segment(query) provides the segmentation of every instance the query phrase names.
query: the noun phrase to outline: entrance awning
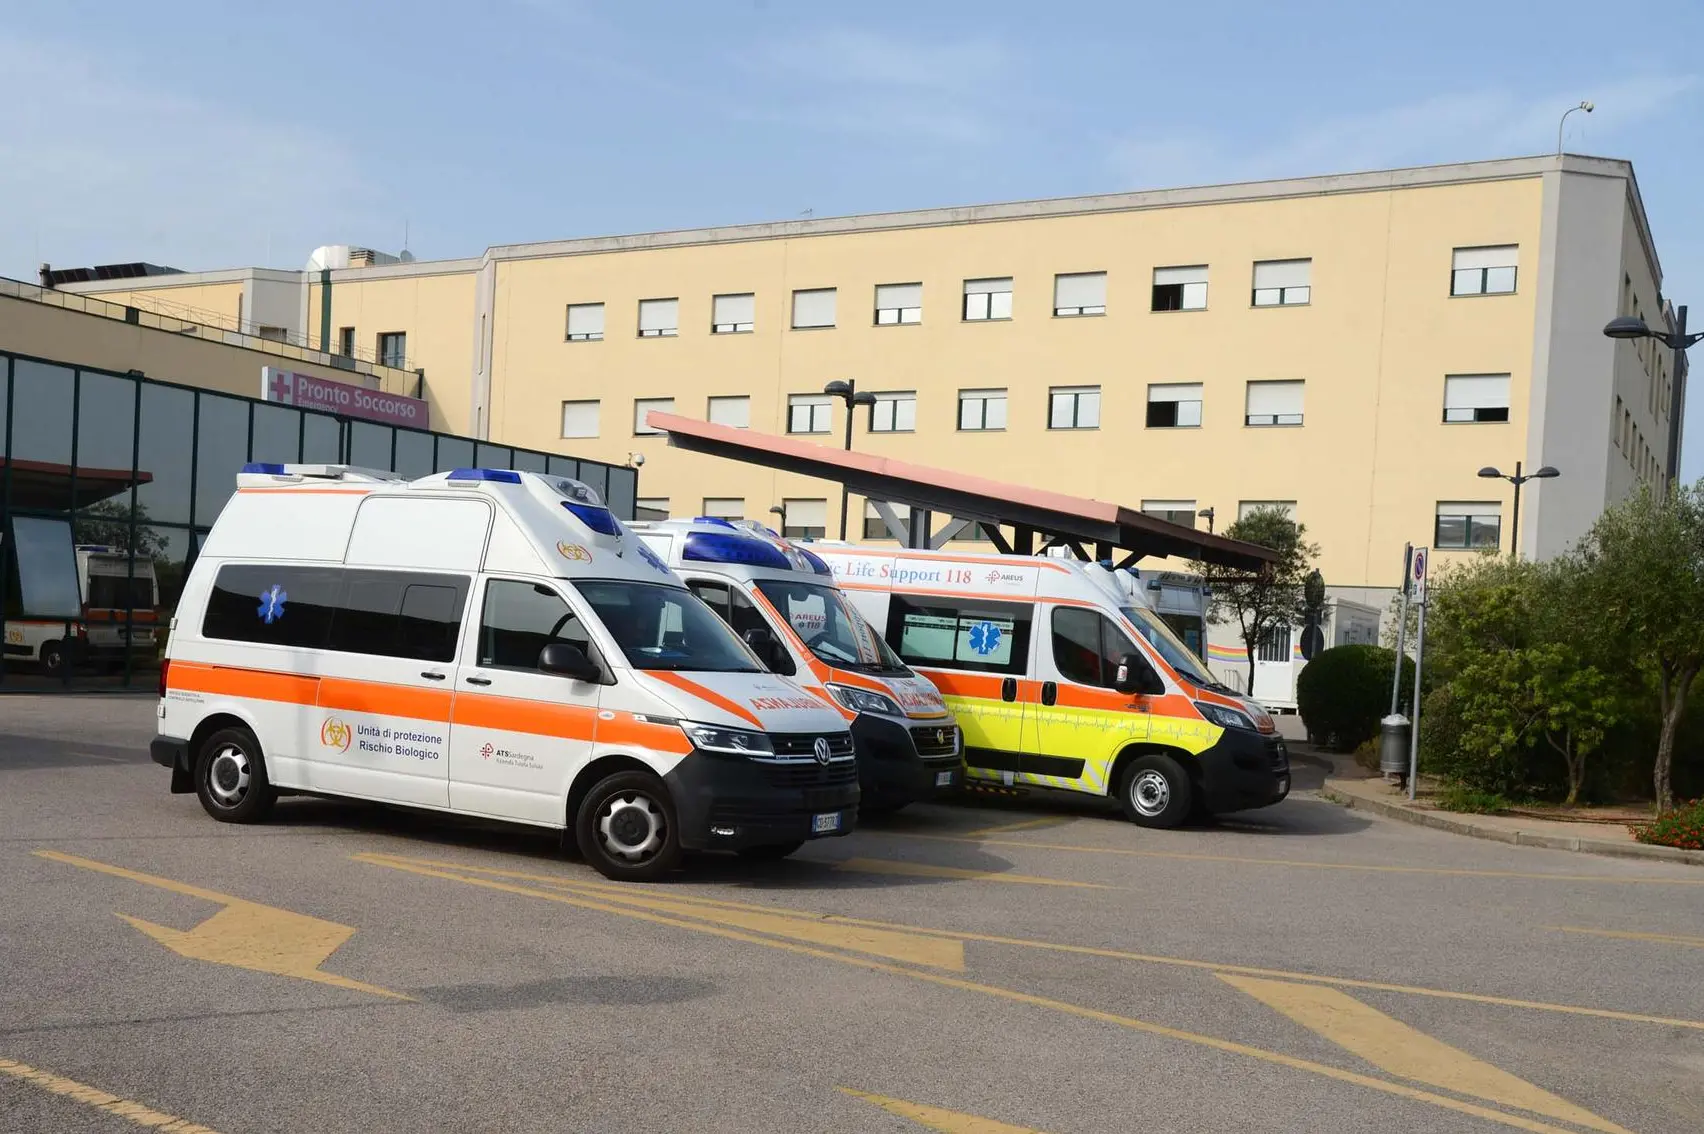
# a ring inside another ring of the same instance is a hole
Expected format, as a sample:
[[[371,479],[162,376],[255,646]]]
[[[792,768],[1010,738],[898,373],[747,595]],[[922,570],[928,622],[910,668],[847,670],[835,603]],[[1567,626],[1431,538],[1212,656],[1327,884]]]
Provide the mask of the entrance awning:
[[[18,459],[9,461],[0,457],[0,483],[9,469],[11,480],[11,506],[18,509],[68,512],[82,509],[125,492],[133,486],[151,483],[152,475],[147,472],[132,473],[129,469],[77,468],[74,475],[70,465]]]
[[[1033,554],[1045,545],[1065,545],[1097,560],[1113,559],[1121,551],[1126,564],[1146,556],[1178,557],[1254,571],[1277,559],[1268,548],[1156,519],[1138,509],[916,464],[873,454],[847,451],[810,442],[653,411],[647,417],[649,427],[667,432],[671,446],[844,484],[851,491],[870,499],[908,505],[912,514],[912,546],[928,546],[930,517],[934,512],[960,520],[1013,529],[1010,541],[1000,531],[989,531],[993,544],[1005,553]]]

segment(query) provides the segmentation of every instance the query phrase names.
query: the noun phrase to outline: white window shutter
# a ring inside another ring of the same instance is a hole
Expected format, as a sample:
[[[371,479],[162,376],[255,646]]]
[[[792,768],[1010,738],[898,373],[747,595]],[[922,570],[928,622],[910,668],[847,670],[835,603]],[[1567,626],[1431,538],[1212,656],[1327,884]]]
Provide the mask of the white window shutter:
[[[678,298],[642,300],[639,307],[639,328],[641,332],[672,332],[678,330]]]
[[[1518,267],[1518,245],[1503,246],[1454,249],[1453,268],[1457,270],[1468,269]]]
[[[634,433],[639,434],[653,434],[662,431],[651,427],[646,422],[648,414],[653,411],[672,413],[674,409],[674,398],[662,398],[658,399],[634,399]]]
[[[1200,266],[1155,268],[1153,283],[1157,286],[1178,284],[1206,284],[1208,280],[1208,266]]]
[[[823,499],[793,499],[784,502],[784,522],[786,527],[813,527],[827,529],[827,501]]]
[[[1106,303],[1106,272],[1062,274],[1056,276],[1055,295],[1055,308],[1104,307]]]
[[[1253,287],[1257,289],[1303,287],[1310,286],[1311,274],[1311,259],[1288,260],[1255,262]]]
[[[746,294],[715,295],[713,302],[713,324],[754,324],[755,300],[754,294]]]
[[[1247,387],[1247,415],[1299,415],[1303,414],[1304,385],[1303,381],[1250,381]]]
[[[704,515],[712,517],[727,519],[739,519],[744,518],[745,498],[705,498],[703,501]]]
[[[1011,277],[968,280],[964,281],[964,291],[966,295],[983,294],[1011,293],[1012,289],[1012,281]]]
[[[1496,517],[1501,516],[1501,505],[1496,502],[1438,502],[1437,507],[1437,515],[1444,516]]]
[[[739,428],[748,428],[750,423],[750,398],[746,396],[731,396],[727,397],[711,397],[708,402],[708,418],[711,423]]]
[[[1499,375],[1467,375],[1447,376],[1445,386],[1445,409],[1509,408],[1509,375]]]
[[[599,400],[563,402],[562,411],[562,438],[596,438],[599,433]]]
[[[876,305],[877,309],[910,308],[922,307],[922,285],[918,283],[906,284],[879,285],[876,290]]]
[[[568,319],[567,328],[569,336],[592,335],[601,336],[604,332],[604,305],[601,303],[572,304],[568,308]]]
[[[797,290],[793,294],[792,327],[799,328],[832,327],[836,325],[836,289]]]

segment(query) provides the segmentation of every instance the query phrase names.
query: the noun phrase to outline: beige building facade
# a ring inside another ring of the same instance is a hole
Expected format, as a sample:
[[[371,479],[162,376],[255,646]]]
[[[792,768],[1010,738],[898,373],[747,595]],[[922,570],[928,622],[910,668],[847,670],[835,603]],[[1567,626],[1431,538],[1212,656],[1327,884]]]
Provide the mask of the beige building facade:
[[[1475,476],[1481,466],[1556,465],[1563,475],[1525,487],[1518,544],[1527,555],[1555,555],[1579,537],[1607,504],[1674,475],[1681,385],[1654,344],[1613,343],[1600,330],[1617,313],[1666,319],[1659,263],[1629,163],[1566,155],[1294,180],[494,247],[478,258],[298,272],[295,335],[330,353],[374,351],[419,373],[436,429],[622,463],[641,456],[640,506],[678,516],[737,515],[783,523],[797,534],[839,534],[839,486],[674,450],[643,424],[651,408],[841,444],[847,407],[820,391],[841,379],[878,398],[854,416],[855,448],[1135,506],[1219,530],[1261,502],[1287,505],[1321,547],[1320,568],[1335,590],[1373,600],[1398,581],[1403,543],[1436,544],[1446,557],[1512,543],[1509,485]],[[209,272],[66,286],[71,291],[159,297],[210,286]],[[869,503],[853,496],[848,536],[863,539]]]

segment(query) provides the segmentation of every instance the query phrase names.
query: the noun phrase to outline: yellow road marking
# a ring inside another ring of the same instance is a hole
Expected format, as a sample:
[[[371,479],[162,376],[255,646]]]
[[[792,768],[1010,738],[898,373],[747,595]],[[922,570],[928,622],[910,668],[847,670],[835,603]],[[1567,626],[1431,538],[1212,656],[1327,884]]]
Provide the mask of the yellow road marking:
[[[1569,1134],[1573,1132],[1472,1103],[1294,1056],[993,985],[744,932],[701,921],[690,921],[601,901],[586,895],[539,889],[493,879],[473,877],[377,855],[355,855],[354,859],[385,867],[642,920],[687,929],[898,976],[1029,1005],[1247,1057],[1466,1114],[1537,1134]]]
[[[0,1072],[22,1081],[163,1134],[218,1134],[210,1128],[151,1108],[141,1103],[119,1097],[73,1080],[5,1058],[0,1058]]]
[[[354,928],[59,851],[38,850],[33,853],[44,858],[220,904],[225,908],[186,932],[123,914],[117,916],[178,954],[193,959],[291,977],[401,1000],[411,999],[403,994],[318,970],[321,965],[356,932]]]
[[[893,837],[974,844],[1119,856],[1271,866],[1279,866],[1364,872],[1550,881],[1554,882],[1692,886],[1704,886],[1704,878],[1624,877],[1404,866],[1380,864],[1341,863],[1228,855],[1028,842],[1018,840],[973,838],[965,835],[942,835],[911,832],[892,832]]]
[[[919,863],[858,858],[853,858],[834,863],[834,869],[847,872],[937,878],[1093,889],[1115,889],[1105,885],[1012,873],[956,868]]]
[[[1026,830],[1031,830],[1061,826],[1071,821],[1065,817],[1043,817],[967,831],[962,834],[966,838]]]
[[[667,901],[685,906],[753,910],[785,917],[862,926],[957,940],[1027,948],[1215,972],[1220,972],[1427,997],[1704,1031],[1704,1021],[1651,1015],[1507,997],[1168,956],[1097,947],[892,923],[834,914],[819,914],[703,897],[671,894]],[[594,893],[603,900],[620,900],[635,888],[615,883],[393,855],[364,854],[353,858],[379,865],[413,864],[569,887]]]
[[[1610,1134],[1630,1134],[1629,1131],[1532,1084],[1427,1035],[1333,988],[1256,979],[1220,973],[1220,979],[1390,1074]]]
[[[1020,1127],[972,1115],[914,1103],[839,1086],[841,1092],[874,1105],[888,1112],[944,1134],[1042,1134],[1032,1128]]]
[[[1548,926],[1544,928],[1562,932],[1650,942],[1681,945],[1699,948],[1704,948],[1704,938],[1668,934],[1597,929],[1581,927],[1555,926]]]

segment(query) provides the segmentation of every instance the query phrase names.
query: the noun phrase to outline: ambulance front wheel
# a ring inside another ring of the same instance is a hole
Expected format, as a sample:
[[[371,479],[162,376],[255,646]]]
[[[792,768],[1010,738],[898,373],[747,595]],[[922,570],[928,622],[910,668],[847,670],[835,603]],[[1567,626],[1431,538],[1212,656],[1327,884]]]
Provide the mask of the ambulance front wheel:
[[[262,821],[277,798],[267,778],[260,746],[254,735],[245,728],[233,727],[214,732],[203,743],[196,757],[194,781],[199,800],[209,815],[222,822],[251,823]]]
[[[682,855],[676,814],[666,785],[654,775],[640,770],[615,773],[598,782],[584,798],[575,821],[576,842],[588,863],[611,880],[648,882],[661,879],[676,868]]]
[[[1170,756],[1155,753],[1137,758],[1125,768],[1120,787],[1120,802],[1126,816],[1139,826],[1167,829],[1180,826],[1191,813],[1193,790],[1186,771]]]

